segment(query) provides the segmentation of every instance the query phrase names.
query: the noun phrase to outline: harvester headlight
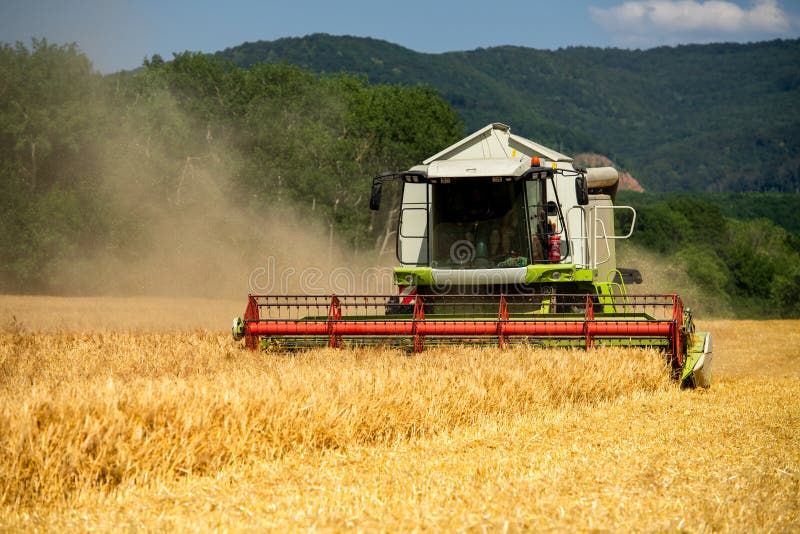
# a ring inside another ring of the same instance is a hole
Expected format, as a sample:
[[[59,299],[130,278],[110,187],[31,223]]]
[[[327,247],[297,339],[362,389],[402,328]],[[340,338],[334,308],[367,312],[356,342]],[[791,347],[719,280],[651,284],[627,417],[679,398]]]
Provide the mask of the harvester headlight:
[[[553,272],[551,275],[551,279],[554,280],[559,280],[561,277],[561,272]]]

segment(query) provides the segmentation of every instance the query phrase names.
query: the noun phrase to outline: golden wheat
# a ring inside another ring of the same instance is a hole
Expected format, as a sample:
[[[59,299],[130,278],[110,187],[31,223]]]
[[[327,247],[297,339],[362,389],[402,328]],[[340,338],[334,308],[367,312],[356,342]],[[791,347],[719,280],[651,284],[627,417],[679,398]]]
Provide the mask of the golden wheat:
[[[10,323],[0,338],[0,528],[63,530],[175,529],[472,530],[791,530],[800,528],[800,388],[797,350],[787,343],[797,340],[799,322],[719,322],[701,325],[715,332],[715,364],[722,369],[710,391],[682,391],[669,380],[659,353],[637,350],[553,351],[525,349],[441,348],[414,357],[389,349],[317,350],[290,356],[247,352],[223,334],[204,332],[43,332]],[[751,365],[749,356],[763,352],[767,364]],[[32,310],[22,324],[36,324]]]
[[[608,351],[536,352],[532,358],[529,350],[490,351],[472,348],[439,349],[414,358],[390,350],[313,351],[292,356],[259,356],[234,348],[229,339],[211,334],[153,335],[96,334],[92,335],[21,335],[0,337],[3,354],[4,409],[0,413],[3,470],[0,480],[5,502],[52,502],[86,486],[113,487],[122,483],[167,482],[177,475],[218,471],[232,461],[243,462],[279,457],[290,451],[391,443],[428,436],[492,418],[518,416],[534,410],[552,409],[571,403],[599,402],[630,392],[667,387],[662,359],[656,353]]]

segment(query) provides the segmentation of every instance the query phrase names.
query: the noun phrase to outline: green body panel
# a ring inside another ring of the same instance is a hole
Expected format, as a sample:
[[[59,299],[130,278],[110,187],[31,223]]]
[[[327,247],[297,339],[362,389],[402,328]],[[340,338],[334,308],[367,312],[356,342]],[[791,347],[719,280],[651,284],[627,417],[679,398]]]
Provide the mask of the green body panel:
[[[309,349],[324,346],[326,341],[314,336],[296,336],[292,337],[260,337],[259,346],[262,351],[279,352],[296,349]],[[585,342],[579,339],[563,338],[531,338],[512,338],[505,342],[510,346],[522,346],[538,348],[562,348],[581,349],[585,348]],[[395,337],[377,338],[346,339],[342,340],[341,347],[359,348],[368,346],[385,345],[394,347],[411,349],[414,345],[412,336],[401,338]],[[661,340],[653,339],[634,339],[623,342],[619,340],[596,339],[593,344],[594,347],[626,347],[655,348],[666,347]],[[497,339],[481,338],[464,338],[458,342],[465,345],[476,346],[497,347]],[[434,336],[427,336],[425,343],[427,347],[446,346],[454,346],[452,340],[440,339]]]
[[[704,332],[696,332],[691,335],[691,341],[686,353],[684,360],[684,364],[681,370],[681,384],[692,387],[694,385],[693,374],[695,366],[703,355],[704,344],[707,334]]]
[[[539,283],[593,282],[594,278],[592,269],[578,268],[573,264],[532,264],[525,267],[527,270],[524,283],[528,284]],[[394,283],[399,286],[417,285],[424,286],[434,285],[432,268],[425,266],[416,266],[412,267],[394,267]]]
[[[595,282],[594,285],[598,297],[598,301],[603,307],[602,309],[604,314],[608,314],[618,312],[617,307],[614,303],[614,295],[625,295],[625,289],[621,285],[610,282]]]
[[[579,268],[572,264],[533,264],[526,267],[527,271],[524,284],[547,284],[557,288],[560,283],[564,285],[565,290],[559,292],[565,294],[576,293],[574,294],[586,293],[592,295],[597,295],[598,303],[602,305],[602,315],[625,312],[618,304],[614,304],[615,296],[617,301],[620,295],[625,295],[626,288],[622,285],[614,282],[602,281],[595,281],[594,273],[591,269]],[[433,269],[424,265],[420,267],[394,267],[394,283],[399,287],[416,286],[434,286]],[[547,306],[549,301],[544,300],[541,313],[549,313]]]

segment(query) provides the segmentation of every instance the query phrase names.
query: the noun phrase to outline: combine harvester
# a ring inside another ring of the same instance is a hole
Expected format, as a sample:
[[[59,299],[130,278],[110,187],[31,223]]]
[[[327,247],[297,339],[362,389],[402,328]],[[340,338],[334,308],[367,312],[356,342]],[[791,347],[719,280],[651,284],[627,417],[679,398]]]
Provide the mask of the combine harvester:
[[[456,343],[589,348],[595,346],[655,347],[664,351],[676,377],[685,387],[710,387],[711,335],[695,331],[691,312],[675,294],[643,295],[627,294],[626,284],[642,282],[638,271],[616,267],[615,241],[631,236],[636,215],[632,207],[614,205],[619,176],[612,167],[575,168],[572,158],[511,133],[509,127],[495,122],[403,172],[374,177],[369,208],[379,210],[383,183],[393,179],[403,182],[396,232],[396,254],[401,266],[394,268],[395,295],[325,296],[284,296],[251,294],[244,317],[234,319],[233,335],[251,349],[260,347],[281,350],[315,346],[404,345],[416,353],[433,344]],[[630,210],[631,227],[617,234],[614,227],[614,210]]]

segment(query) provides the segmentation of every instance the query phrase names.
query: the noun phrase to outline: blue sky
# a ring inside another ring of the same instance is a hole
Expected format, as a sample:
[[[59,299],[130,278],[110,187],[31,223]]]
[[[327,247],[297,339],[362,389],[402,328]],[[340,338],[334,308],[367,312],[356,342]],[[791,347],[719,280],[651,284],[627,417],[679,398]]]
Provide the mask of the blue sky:
[[[13,43],[19,40],[28,44],[33,36],[57,43],[75,42],[90,57],[98,71],[107,72],[138,67],[145,56],[159,54],[169,60],[173,53],[186,50],[212,52],[249,41],[270,40],[319,32],[341,35],[368,36],[386,40],[418,51],[432,53],[504,45],[551,49],[573,45],[638,48],[688,43],[737,42],[800,37],[800,0],[507,0],[503,2],[435,0],[338,0],[264,0],[195,0],[0,0],[0,42]]]

